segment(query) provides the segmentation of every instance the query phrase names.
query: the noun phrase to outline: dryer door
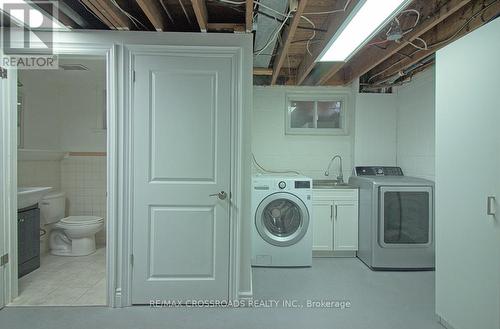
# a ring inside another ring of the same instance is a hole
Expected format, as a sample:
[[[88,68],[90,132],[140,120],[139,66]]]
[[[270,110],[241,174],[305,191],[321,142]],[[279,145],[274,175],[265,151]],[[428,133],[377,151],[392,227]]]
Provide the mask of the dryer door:
[[[257,230],[262,238],[269,243],[276,246],[285,247],[293,245],[297,243],[303,238],[307,231],[309,224],[309,213],[306,206],[303,201],[293,194],[280,192],[268,196],[262,201],[257,209],[255,216],[255,223]]]

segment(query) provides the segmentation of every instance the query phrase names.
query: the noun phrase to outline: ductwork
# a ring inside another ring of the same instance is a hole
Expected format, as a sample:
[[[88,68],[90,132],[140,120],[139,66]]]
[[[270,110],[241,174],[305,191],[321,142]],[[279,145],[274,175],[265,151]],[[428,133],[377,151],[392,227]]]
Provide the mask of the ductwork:
[[[268,68],[271,62],[273,53],[277,42],[277,38],[270,42],[274,35],[277,29],[281,26],[281,22],[285,17],[275,12],[276,11],[286,16],[289,2],[288,0],[260,0],[261,6],[260,4],[257,11],[262,12],[257,14],[255,22],[256,26],[255,42],[254,49],[257,52],[264,48],[269,42],[269,45],[262,51],[260,55],[254,55],[254,67]],[[269,9],[264,7],[268,7],[274,9],[275,11]],[[274,19],[270,17],[277,17],[279,20]]]

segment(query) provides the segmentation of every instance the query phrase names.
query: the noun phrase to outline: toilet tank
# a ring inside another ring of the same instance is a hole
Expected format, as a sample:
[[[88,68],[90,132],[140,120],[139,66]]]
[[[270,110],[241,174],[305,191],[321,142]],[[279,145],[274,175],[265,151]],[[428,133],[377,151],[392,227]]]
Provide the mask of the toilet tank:
[[[39,205],[41,217],[41,224],[51,224],[57,222],[65,217],[65,194],[61,192],[56,193],[52,193],[47,195],[40,201]]]

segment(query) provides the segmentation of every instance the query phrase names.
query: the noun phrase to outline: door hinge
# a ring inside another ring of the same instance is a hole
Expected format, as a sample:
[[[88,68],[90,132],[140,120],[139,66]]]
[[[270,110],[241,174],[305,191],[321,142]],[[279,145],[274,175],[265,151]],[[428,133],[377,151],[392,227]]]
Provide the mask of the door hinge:
[[[0,78],[3,79],[7,79],[8,77],[8,73],[7,69],[6,69],[2,67],[0,67]]]
[[[136,80],[136,72],[134,69],[133,74],[133,82],[137,81]]]
[[[0,257],[0,266],[2,266],[6,265],[9,261],[9,254],[5,254]]]
[[[132,253],[130,256],[130,263],[133,268],[134,265],[134,256]]]

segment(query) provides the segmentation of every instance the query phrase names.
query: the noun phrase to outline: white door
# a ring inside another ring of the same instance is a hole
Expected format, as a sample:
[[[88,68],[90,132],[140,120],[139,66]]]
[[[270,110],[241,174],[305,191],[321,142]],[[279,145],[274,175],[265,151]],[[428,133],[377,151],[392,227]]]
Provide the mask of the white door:
[[[454,329],[480,328],[485,329],[500,329],[500,216],[498,204],[500,197],[500,103],[498,81],[500,70],[500,20],[496,19],[438,52],[436,66],[436,272],[436,313]],[[487,201],[489,196],[496,197],[496,201],[491,199],[491,207],[497,207],[497,216],[487,214]]]
[[[136,55],[134,62],[135,76],[133,114],[133,254],[133,276],[132,303],[137,304],[149,303],[151,299],[188,301],[194,299],[227,299],[229,295],[229,259],[230,145],[232,88],[237,88],[237,82],[232,80],[232,58],[191,53],[184,54]]]
[[[313,237],[313,250],[318,251],[333,251],[333,201],[313,201],[313,215],[312,219]]]
[[[358,248],[358,202],[354,201],[334,201],[334,251],[356,251]]]

